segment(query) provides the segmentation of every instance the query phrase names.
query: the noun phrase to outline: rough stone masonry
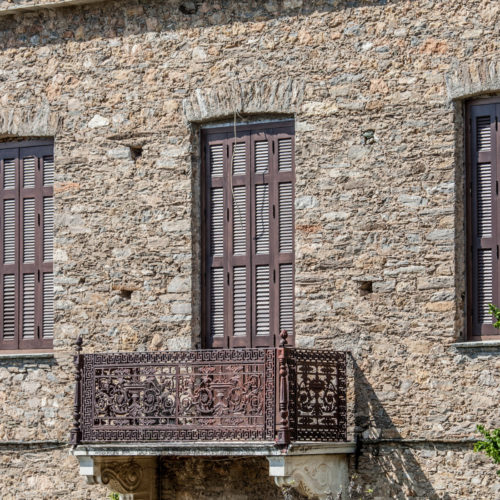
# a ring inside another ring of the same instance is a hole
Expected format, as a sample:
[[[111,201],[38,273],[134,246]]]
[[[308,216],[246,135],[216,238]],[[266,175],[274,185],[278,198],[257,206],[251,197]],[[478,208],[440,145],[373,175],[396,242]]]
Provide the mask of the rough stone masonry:
[[[500,91],[498,72],[500,4],[491,0],[242,1],[114,0],[82,5],[22,0],[0,3],[0,133],[6,141],[21,137],[54,137],[56,172],[56,331],[53,357],[0,356],[0,499],[103,499],[107,491],[84,484],[66,444],[72,421],[72,342],[81,333],[85,352],[195,348],[200,342],[199,124],[233,120],[235,111],[247,120],[293,116],[296,124],[296,324],[298,345],[351,350],[353,357],[350,393],[351,437],[359,431],[366,441],[357,471],[351,460],[351,498],[500,499],[500,488],[493,463],[471,450],[477,423],[500,428],[500,347],[457,348],[464,331],[464,204],[463,99]],[[233,477],[221,491],[222,465],[191,458],[183,467],[173,464],[164,486],[164,499],[246,499],[283,497],[266,476],[266,463],[257,459],[232,464]],[[262,470],[246,482],[247,470]]]

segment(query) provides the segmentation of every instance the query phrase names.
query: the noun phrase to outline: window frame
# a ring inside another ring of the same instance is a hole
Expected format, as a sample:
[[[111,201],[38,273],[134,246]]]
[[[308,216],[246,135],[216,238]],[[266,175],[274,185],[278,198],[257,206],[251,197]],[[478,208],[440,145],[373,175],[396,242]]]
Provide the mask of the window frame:
[[[44,198],[51,197],[54,201],[54,185],[43,185],[43,178],[44,171],[42,166],[43,158],[51,156],[54,163],[54,141],[50,138],[37,139],[0,142],[0,161],[7,157],[2,152],[9,150],[18,150],[15,157],[16,165],[16,189],[15,198],[7,198],[16,200],[15,239],[15,252],[16,260],[15,264],[6,264],[15,267],[15,284],[16,288],[15,301],[15,315],[16,333],[12,340],[3,340],[3,281],[1,285],[0,295],[2,308],[0,330],[0,354],[17,353],[45,353],[53,350],[53,338],[43,338],[43,316],[44,304],[43,285],[44,275],[50,273],[54,279],[53,254],[51,261],[43,261],[44,241]],[[23,269],[27,270],[31,269],[33,273],[41,275],[41,280],[35,280],[34,305],[35,332],[39,326],[40,335],[38,338],[26,339],[22,337],[22,283]],[[33,264],[22,262],[23,238],[21,231],[23,216],[22,203],[27,196],[35,198],[34,209],[40,216],[40,222],[35,225],[34,242],[35,260]],[[38,166],[35,170],[35,182],[39,182],[32,188],[26,188],[22,186],[22,150],[28,148],[33,149],[33,155],[37,158]],[[3,246],[3,219],[3,201],[0,210],[0,238]],[[54,294],[52,290],[52,332],[54,328]],[[4,199],[3,169],[0,173],[1,180],[2,200]],[[0,263],[3,277],[3,251],[2,247],[2,259]],[[52,239],[52,253],[55,244]],[[54,231],[52,227],[52,238],[54,237]]]
[[[474,175],[473,168],[474,164],[473,153],[474,149],[473,145],[474,137],[472,137],[473,130],[472,121],[474,107],[482,105],[495,105],[500,107],[500,96],[489,96],[476,98],[469,100],[465,103],[465,118],[464,135],[466,168],[465,169],[465,207],[466,249],[465,253],[466,259],[466,340],[470,342],[500,340],[500,331],[495,334],[479,334],[475,331],[473,311],[477,281],[474,277],[474,247],[475,243],[474,236],[476,210],[473,206],[473,179]],[[500,182],[500,129],[496,129],[496,170],[497,182]],[[492,212],[492,218],[497,227],[496,244],[500,246],[500,217]],[[497,289],[500,298],[500,275],[494,278],[492,287]],[[498,204],[497,211],[500,206],[500,196],[496,199]],[[500,260],[497,268],[500,272]]]
[[[289,177],[292,188],[292,200],[294,199],[295,185],[295,124],[293,118],[280,119],[236,124],[236,137],[234,124],[210,125],[201,128],[200,138],[201,166],[200,182],[201,186],[200,193],[201,204],[200,208],[201,220],[201,348],[227,348],[250,347],[243,342],[233,343],[235,338],[224,329],[224,341],[226,345],[213,346],[210,336],[210,280],[208,274],[210,270],[209,260],[210,252],[209,194],[211,186],[211,177],[207,163],[208,145],[210,141],[207,137],[214,136],[224,137],[229,141],[236,139],[246,133],[251,149],[257,139],[273,136],[277,142],[280,138],[280,128],[292,141],[292,167]],[[274,287],[274,297],[270,297],[270,326],[273,339],[273,345],[277,346],[279,342],[279,310],[273,310],[273,306],[279,305],[279,281]],[[277,240],[277,235],[270,234],[270,262],[275,266],[280,264],[279,246],[273,239]],[[292,202],[292,290],[295,284],[295,208]],[[269,192],[269,204],[278,202],[278,187],[280,182],[287,182],[276,178],[269,181],[269,186],[276,184],[275,194]],[[250,298],[252,305],[252,319],[247,319],[247,324],[254,325],[255,303],[255,290]],[[255,334],[253,326],[248,334],[249,342],[253,345]],[[250,272],[252,276],[247,288],[255,286],[255,278],[252,266]],[[294,332],[288,337],[288,344],[293,346],[295,337]],[[252,239],[254,222],[254,216],[251,220],[250,239]],[[295,325],[295,308],[293,304],[292,324]],[[226,190],[229,182],[224,178],[223,186]],[[254,181],[250,180],[248,186],[250,190]],[[257,174],[250,172],[249,179]],[[253,166],[252,160],[249,160],[249,167]],[[225,308],[224,318],[229,314]],[[225,224],[231,225],[226,219]],[[278,156],[278,151],[276,151],[276,161]],[[279,217],[275,223],[279,224]],[[276,173],[278,168],[276,162]],[[293,293],[293,303],[295,298]]]

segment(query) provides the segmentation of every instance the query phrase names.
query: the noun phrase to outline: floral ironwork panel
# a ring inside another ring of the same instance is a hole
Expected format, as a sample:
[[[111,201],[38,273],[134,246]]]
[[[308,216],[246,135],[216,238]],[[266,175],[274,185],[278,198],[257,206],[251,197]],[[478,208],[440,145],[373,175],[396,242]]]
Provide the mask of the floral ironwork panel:
[[[215,440],[245,440],[249,439],[270,440],[274,439],[275,352],[271,349],[246,349],[240,350],[194,351],[149,353],[96,354],[83,356],[82,398],[83,403],[82,428],[82,441],[143,441]]]
[[[299,349],[289,349],[287,353],[287,361],[289,369],[290,399],[290,425],[292,438],[301,441],[335,441],[347,439],[346,416],[346,352]]]

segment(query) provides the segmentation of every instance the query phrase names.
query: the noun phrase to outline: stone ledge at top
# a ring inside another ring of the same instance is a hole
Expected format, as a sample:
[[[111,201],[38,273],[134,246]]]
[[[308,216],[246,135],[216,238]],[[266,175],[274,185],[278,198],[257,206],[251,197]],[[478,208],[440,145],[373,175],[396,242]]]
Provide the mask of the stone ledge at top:
[[[11,352],[13,351],[4,352],[0,351],[0,361],[6,359],[50,359],[55,358],[54,351],[46,352],[27,352],[20,350],[17,352]]]
[[[484,349],[495,349],[500,351],[500,340],[491,340],[487,341],[476,341],[458,342],[450,345],[453,347],[460,349],[475,349],[479,350]]]
[[[94,3],[102,3],[108,0],[19,0],[11,2],[5,1],[0,1],[0,16],[3,16],[26,12],[33,12],[45,9],[52,9],[75,5],[82,5]]]

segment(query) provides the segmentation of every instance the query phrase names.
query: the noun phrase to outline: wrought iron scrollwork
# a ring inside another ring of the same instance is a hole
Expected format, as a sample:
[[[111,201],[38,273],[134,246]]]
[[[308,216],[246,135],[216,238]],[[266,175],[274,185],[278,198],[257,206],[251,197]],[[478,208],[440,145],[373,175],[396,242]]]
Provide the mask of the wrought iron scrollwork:
[[[75,422],[74,441],[83,442],[192,441],[196,440],[219,441],[277,440],[283,446],[291,440],[310,441],[337,441],[346,439],[346,353],[289,348],[284,345],[277,349],[247,349],[141,353],[97,354],[79,355],[77,364],[81,374],[75,409]],[[280,363],[277,371],[278,354]]]
[[[293,438],[302,441],[338,441],[347,439],[346,394],[346,353],[333,351],[305,349],[290,349],[287,358],[289,368],[290,398],[290,422]]]
[[[274,375],[275,357],[273,349],[246,349],[239,350],[197,351],[154,353],[97,354],[83,356],[83,398],[82,441],[215,440],[273,439],[274,430]]]

